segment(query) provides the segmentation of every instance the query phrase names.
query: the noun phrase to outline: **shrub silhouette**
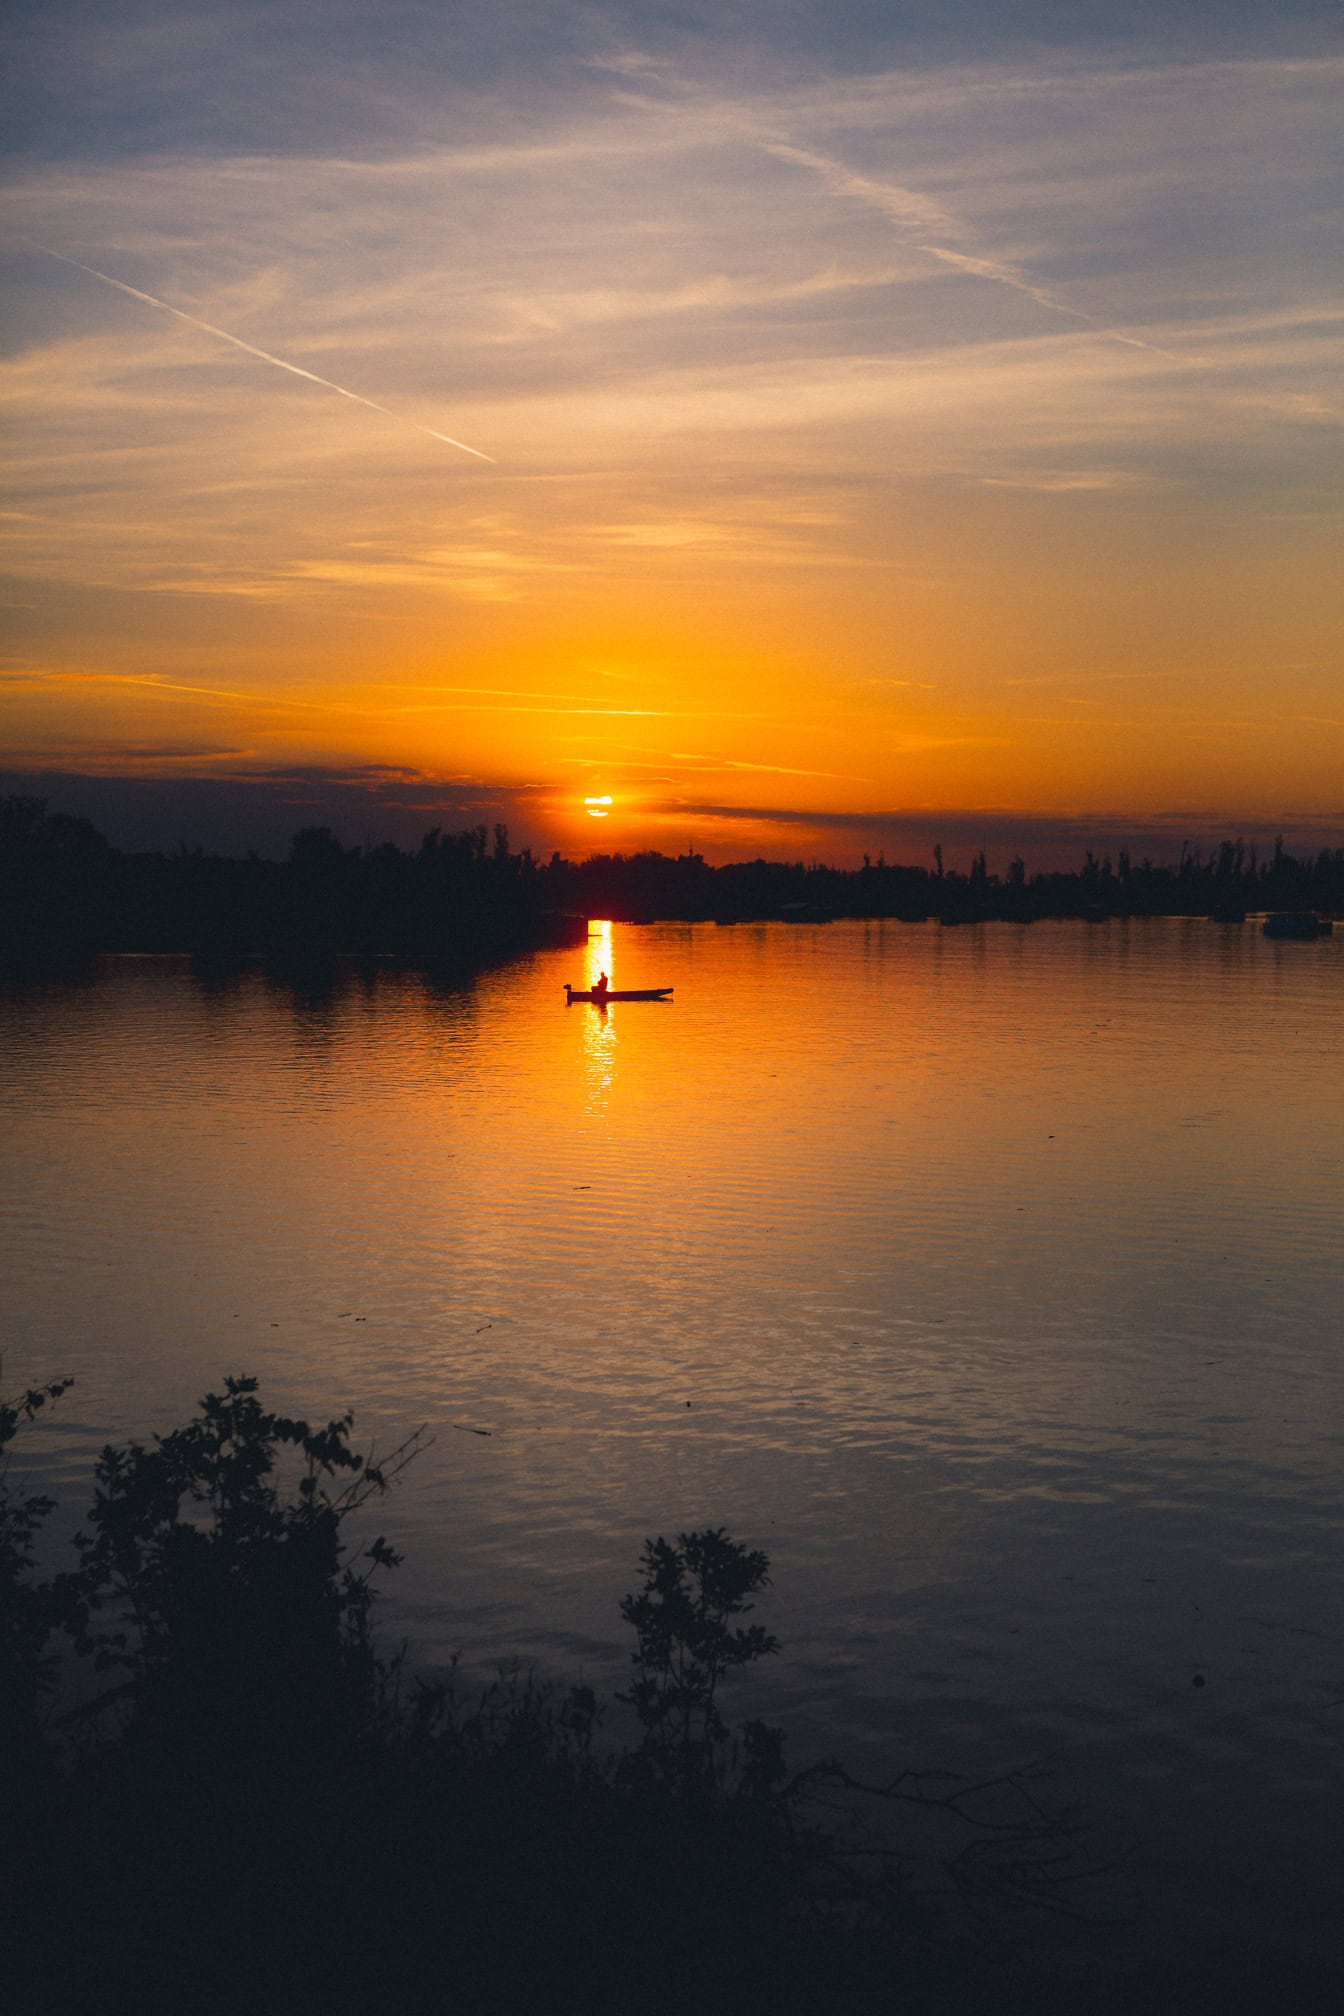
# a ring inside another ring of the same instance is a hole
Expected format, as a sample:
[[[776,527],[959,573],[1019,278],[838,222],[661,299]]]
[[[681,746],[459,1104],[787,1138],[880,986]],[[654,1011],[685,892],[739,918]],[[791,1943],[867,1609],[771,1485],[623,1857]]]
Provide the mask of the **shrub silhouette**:
[[[674,1546],[661,1537],[646,1542],[641,1562],[646,1574],[642,1590],[621,1600],[621,1614],[637,1633],[638,1645],[632,1657],[639,1673],[629,1692],[616,1697],[633,1707],[644,1729],[644,1756],[684,1783],[722,1773],[722,1747],[730,1734],[717,1704],[719,1685],[726,1675],[778,1650],[778,1640],[758,1625],[734,1629],[730,1620],[751,1610],[749,1598],[769,1582],[767,1555],[731,1541],[722,1527],[679,1534]],[[753,1786],[758,1786],[772,1733],[752,1723],[746,1736]]]
[[[76,1575],[38,1580],[33,1546],[50,1501],[11,1493],[0,1473],[0,1653],[5,1658],[4,1735],[25,1730],[31,1771],[7,1774],[0,1875],[8,1922],[25,1930],[6,1954],[6,1987],[16,2008],[222,2011],[261,1997],[296,2016],[364,2011],[375,1998],[403,2012],[669,2012],[693,2005],[706,2016],[890,2010],[894,1972],[923,2008],[1008,2009],[1001,1981],[981,2000],[960,1960],[928,1945],[899,1852],[816,1821],[816,1804],[855,1787],[837,1765],[786,1775],[781,1732],[748,1722],[732,1744],[719,1697],[725,1680],[778,1649],[767,1630],[741,1622],[768,1581],[769,1559],[715,1527],[645,1542],[642,1586],[619,1605],[637,1638],[629,1703],[643,1732],[633,1750],[596,1740],[603,1708],[589,1687],[556,1687],[513,1665],[474,1701],[460,1699],[456,1675],[402,1689],[401,1661],[378,1658],[369,1625],[376,1577],[398,1560],[383,1537],[357,1545],[348,1520],[377,1500],[424,1443],[419,1431],[381,1462],[353,1450],[348,1414],[318,1427],[263,1408],[254,1379],[229,1378],[181,1430],[101,1454]],[[106,1683],[102,1692],[42,1724],[55,1636],[64,1630]],[[1060,1831],[1036,1809],[1029,1827],[994,1830],[1015,1884],[1058,1866]],[[59,1380],[0,1410],[0,1447],[64,1386]],[[928,1797],[904,1775],[887,1788],[858,1788],[965,1816],[952,1793]],[[970,1870],[981,1889],[997,1880],[992,1856]]]
[[[344,1522],[384,1490],[421,1444],[416,1434],[382,1464],[350,1448],[351,1415],[318,1426],[262,1409],[253,1378],[227,1378],[223,1394],[207,1394],[191,1423],[148,1446],[105,1447],[96,1465],[97,1494],[79,1546],[82,1590],[89,1614],[79,1642],[100,1671],[121,1671],[127,1677],[108,1697],[129,1700],[132,1733],[151,1725],[156,1740],[215,1764],[218,1747],[262,1747],[291,1761],[318,1742],[351,1741],[367,1726],[376,1697],[378,1668],[368,1629],[373,1575],[399,1559],[380,1535],[352,1559],[343,1538]]]

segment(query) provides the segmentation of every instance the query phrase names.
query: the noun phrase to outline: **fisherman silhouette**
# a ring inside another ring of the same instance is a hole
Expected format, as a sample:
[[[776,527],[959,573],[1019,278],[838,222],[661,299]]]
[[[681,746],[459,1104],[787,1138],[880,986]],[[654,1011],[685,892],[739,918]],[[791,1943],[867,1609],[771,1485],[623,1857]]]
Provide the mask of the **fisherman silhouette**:
[[[608,993],[608,976],[604,969],[600,974],[591,991],[596,997]]]

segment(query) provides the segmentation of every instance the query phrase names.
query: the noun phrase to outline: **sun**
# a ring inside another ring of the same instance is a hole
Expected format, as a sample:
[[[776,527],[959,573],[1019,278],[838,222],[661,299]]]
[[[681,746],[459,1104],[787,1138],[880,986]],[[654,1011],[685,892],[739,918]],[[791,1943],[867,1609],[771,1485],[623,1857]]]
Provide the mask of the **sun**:
[[[586,797],[584,801],[585,809],[590,817],[597,818],[608,818],[613,801],[609,795]]]

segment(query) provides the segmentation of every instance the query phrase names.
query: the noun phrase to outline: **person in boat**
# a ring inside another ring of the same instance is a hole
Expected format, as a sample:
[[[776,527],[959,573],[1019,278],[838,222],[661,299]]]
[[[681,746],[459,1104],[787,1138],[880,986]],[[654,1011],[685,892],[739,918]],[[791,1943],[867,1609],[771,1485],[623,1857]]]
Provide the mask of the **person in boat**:
[[[591,991],[596,996],[605,995],[609,990],[608,976],[604,969],[600,974]]]

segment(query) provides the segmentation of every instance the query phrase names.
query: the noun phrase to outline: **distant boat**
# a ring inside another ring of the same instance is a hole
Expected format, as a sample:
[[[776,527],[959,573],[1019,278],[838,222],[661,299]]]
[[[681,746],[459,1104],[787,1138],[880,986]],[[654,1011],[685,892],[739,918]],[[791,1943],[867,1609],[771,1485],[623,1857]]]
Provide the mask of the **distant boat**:
[[[576,1002],[589,1002],[599,1005],[620,1001],[655,1001],[669,999],[673,992],[673,987],[638,990],[626,990],[610,989],[601,991],[576,989],[566,983],[566,1006]]]
[[[1270,914],[1263,924],[1263,935],[1277,939],[1312,939],[1333,933],[1333,921],[1322,917],[1313,911],[1286,911]]]

